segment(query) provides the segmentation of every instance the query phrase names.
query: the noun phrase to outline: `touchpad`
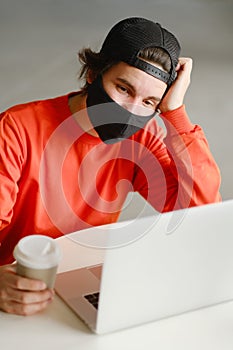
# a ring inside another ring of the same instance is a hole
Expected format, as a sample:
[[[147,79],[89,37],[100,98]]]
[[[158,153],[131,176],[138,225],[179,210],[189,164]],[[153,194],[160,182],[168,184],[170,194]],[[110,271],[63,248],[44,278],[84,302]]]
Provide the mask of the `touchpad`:
[[[86,268],[95,275],[98,279],[99,280],[101,279],[102,267],[102,265],[94,265],[96,266],[91,266]]]

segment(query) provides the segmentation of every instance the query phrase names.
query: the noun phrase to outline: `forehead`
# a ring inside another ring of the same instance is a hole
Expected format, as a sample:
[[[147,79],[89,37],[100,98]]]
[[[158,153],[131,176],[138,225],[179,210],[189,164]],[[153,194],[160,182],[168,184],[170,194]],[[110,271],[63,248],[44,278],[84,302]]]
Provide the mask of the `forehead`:
[[[139,69],[129,65],[123,62],[119,62],[108,70],[104,74],[105,81],[113,81],[111,82],[119,81],[123,81],[127,82],[138,92],[142,92],[146,95],[151,96],[155,94],[155,92],[160,93],[158,92],[164,93],[167,87],[167,84],[160,80]],[[158,66],[160,69],[162,68]]]

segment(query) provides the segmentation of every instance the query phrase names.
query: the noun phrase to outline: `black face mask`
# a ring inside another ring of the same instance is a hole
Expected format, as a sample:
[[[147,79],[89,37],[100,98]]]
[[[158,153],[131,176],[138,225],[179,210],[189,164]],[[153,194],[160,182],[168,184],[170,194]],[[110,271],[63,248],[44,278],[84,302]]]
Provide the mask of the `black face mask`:
[[[87,104],[88,110],[88,115],[94,128],[102,141],[108,144],[116,143],[130,137],[139,130],[143,128],[148,121],[156,114],[156,111],[152,114],[148,116],[142,116],[136,115],[128,111],[112,100],[105,91],[102,85],[102,80],[100,75],[88,88]]]

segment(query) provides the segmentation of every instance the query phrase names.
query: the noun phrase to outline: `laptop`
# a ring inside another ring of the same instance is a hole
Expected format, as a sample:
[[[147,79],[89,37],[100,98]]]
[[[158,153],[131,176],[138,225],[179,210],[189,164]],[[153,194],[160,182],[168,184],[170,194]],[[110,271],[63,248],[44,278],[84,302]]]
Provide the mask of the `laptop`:
[[[231,300],[233,299],[233,200],[229,200],[219,203],[209,204],[162,214],[156,214],[116,223],[97,227],[72,233],[70,238],[80,244],[95,248],[102,248],[104,253],[103,264],[78,269],[58,274],[56,280],[55,289],[57,293],[69,306],[89,327],[94,333],[101,334],[112,332],[150,322],[155,321]]]

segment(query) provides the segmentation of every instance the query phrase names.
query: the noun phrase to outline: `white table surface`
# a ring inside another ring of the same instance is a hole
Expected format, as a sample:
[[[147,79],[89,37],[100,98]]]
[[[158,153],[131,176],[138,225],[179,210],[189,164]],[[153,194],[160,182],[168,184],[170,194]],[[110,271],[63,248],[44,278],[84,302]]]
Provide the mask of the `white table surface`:
[[[233,302],[229,302],[155,322],[150,323],[110,334],[100,336],[93,334],[73,312],[62,302],[57,295],[54,301],[48,309],[39,314],[25,317],[7,314],[0,311],[0,347],[2,350],[29,349],[35,350],[40,349],[73,350],[71,349],[100,350],[132,350],[152,349],[167,350],[183,349],[186,350],[200,349],[223,350],[233,350]],[[69,270],[79,266],[89,265],[97,263],[102,260],[101,251],[82,247],[75,243],[65,237],[61,237],[58,241],[63,251],[63,259],[59,267],[59,272]]]

